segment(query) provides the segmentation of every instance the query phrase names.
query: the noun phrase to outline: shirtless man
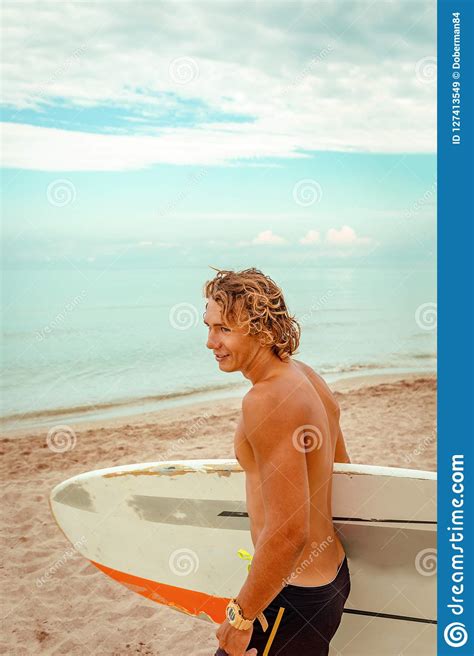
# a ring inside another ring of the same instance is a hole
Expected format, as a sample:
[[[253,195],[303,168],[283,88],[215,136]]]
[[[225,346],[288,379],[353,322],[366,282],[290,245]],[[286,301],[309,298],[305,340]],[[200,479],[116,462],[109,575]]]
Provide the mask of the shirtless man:
[[[343,608],[350,591],[350,576],[343,546],[334,530],[331,506],[333,462],[350,462],[339,424],[340,411],[337,402],[323,379],[308,366],[290,357],[299,345],[300,327],[289,314],[281,291],[272,280],[257,269],[248,269],[240,272],[219,271],[214,279],[206,283],[204,291],[207,301],[204,321],[208,328],[207,347],[213,351],[221,372],[240,371],[253,385],[242,401],[242,409],[234,439],[235,454],[245,472],[247,509],[255,552],[246,582],[228,607],[226,621],[215,631],[220,645],[216,656],[270,655],[294,656],[322,656],[328,653],[329,644],[341,621]]]

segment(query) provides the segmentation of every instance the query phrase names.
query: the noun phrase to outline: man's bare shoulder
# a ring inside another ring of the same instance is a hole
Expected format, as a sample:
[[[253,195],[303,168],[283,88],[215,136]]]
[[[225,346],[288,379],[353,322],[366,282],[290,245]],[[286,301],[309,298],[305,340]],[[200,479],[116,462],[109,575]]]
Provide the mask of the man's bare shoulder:
[[[263,412],[267,413],[271,409],[275,411],[284,408],[287,412],[290,408],[297,407],[298,396],[293,393],[299,381],[294,378],[290,379],[277,378],[257,383],[243,396],[242,407],[243,413],[256,412],[260,413]]]
[[[316,377],[321,383],[324,386],[329,390],[329,388],[324,380],[312,367],[301,361],[293,359],[293,362],[298,366],[308,375],[310,375]]]
[[[314,413],[314,406],[308,394],[308,380],[299,370],[286,376],[277,377],[257,383],[247,392],[242,401],[242,414],[247,423],[251,424],[258,418],[266,417],[274,422],[295,422],[299,425],[303,424],[310,408]],[[300,393],[303,389],[307,389],[305,394]]]
[[[256,406],[260,405],[265,406],[280,400],[284,395],[284,389],[280,381],[274,380],[255,383],[250,390],[243,396],[242,405],[243,410],[248,409],[255,409]]]
[[[246,438],[254,450],[261,455],[265,454],[269,457],[281,448],[287,448],[297,429],[307,423],[308,408],[301,401],[298,394],[293,394],[295,387],[290,391],[286,391],[273,382],[268,381],[264,383],[256,385],[244,396],[242,403],[242,423]],[[277,434],[279,439],[274,439]]]
[[[313,368],[301,361],[295,360],[292,361],[301,369],[314,385],[316,391],[322,399],[324,401],[328,404],[330,409],[339,414],[340,411],[338,402],[334,394],[322,376],[317,373]]]

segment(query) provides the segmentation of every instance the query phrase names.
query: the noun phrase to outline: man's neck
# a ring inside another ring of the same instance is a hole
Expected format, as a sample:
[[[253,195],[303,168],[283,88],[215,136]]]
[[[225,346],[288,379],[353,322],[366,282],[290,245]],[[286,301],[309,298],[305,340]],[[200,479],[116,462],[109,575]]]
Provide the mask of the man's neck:
[[[284,362],[267,349],[260,349],[249,363],[245,370],[242,370],[242,374],[251,381],[253,385],[263,381],[273,376],[291,361]]]

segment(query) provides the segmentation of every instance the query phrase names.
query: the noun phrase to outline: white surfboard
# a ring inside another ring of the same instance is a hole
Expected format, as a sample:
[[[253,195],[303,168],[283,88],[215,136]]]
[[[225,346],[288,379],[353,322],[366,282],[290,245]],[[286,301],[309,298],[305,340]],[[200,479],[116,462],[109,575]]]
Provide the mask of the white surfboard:
[[[203,619],[219,623],[223,622],[228,599],[238,593],[245,580],[248,563],[239,558],[238,551],[243,549],[253,554],[245,497],[244,473],[236,460],[192,460],[135,464],[104,469],[77,475],[56,486],[50,496],[51,510],[59,526],[77,551],[109,576],[149,599]],[[341,624],[331,644],[331,653],[371,656],[393,655],[416,656],[436,653],[436,476],[434,472],[353,464],[335,464],[333,480],[333,516],[335,527],[346,551],[351,577],[351,592],[346,604]]]

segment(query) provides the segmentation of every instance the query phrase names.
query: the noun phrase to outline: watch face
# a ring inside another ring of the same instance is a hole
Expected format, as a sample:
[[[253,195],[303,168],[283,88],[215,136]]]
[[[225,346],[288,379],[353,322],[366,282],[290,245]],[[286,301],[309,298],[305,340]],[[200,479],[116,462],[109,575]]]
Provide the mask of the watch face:
[[[230,621],[234,621],[236,616],[235,611],[233,608],[229,608],[228,611],[228,617]]]

